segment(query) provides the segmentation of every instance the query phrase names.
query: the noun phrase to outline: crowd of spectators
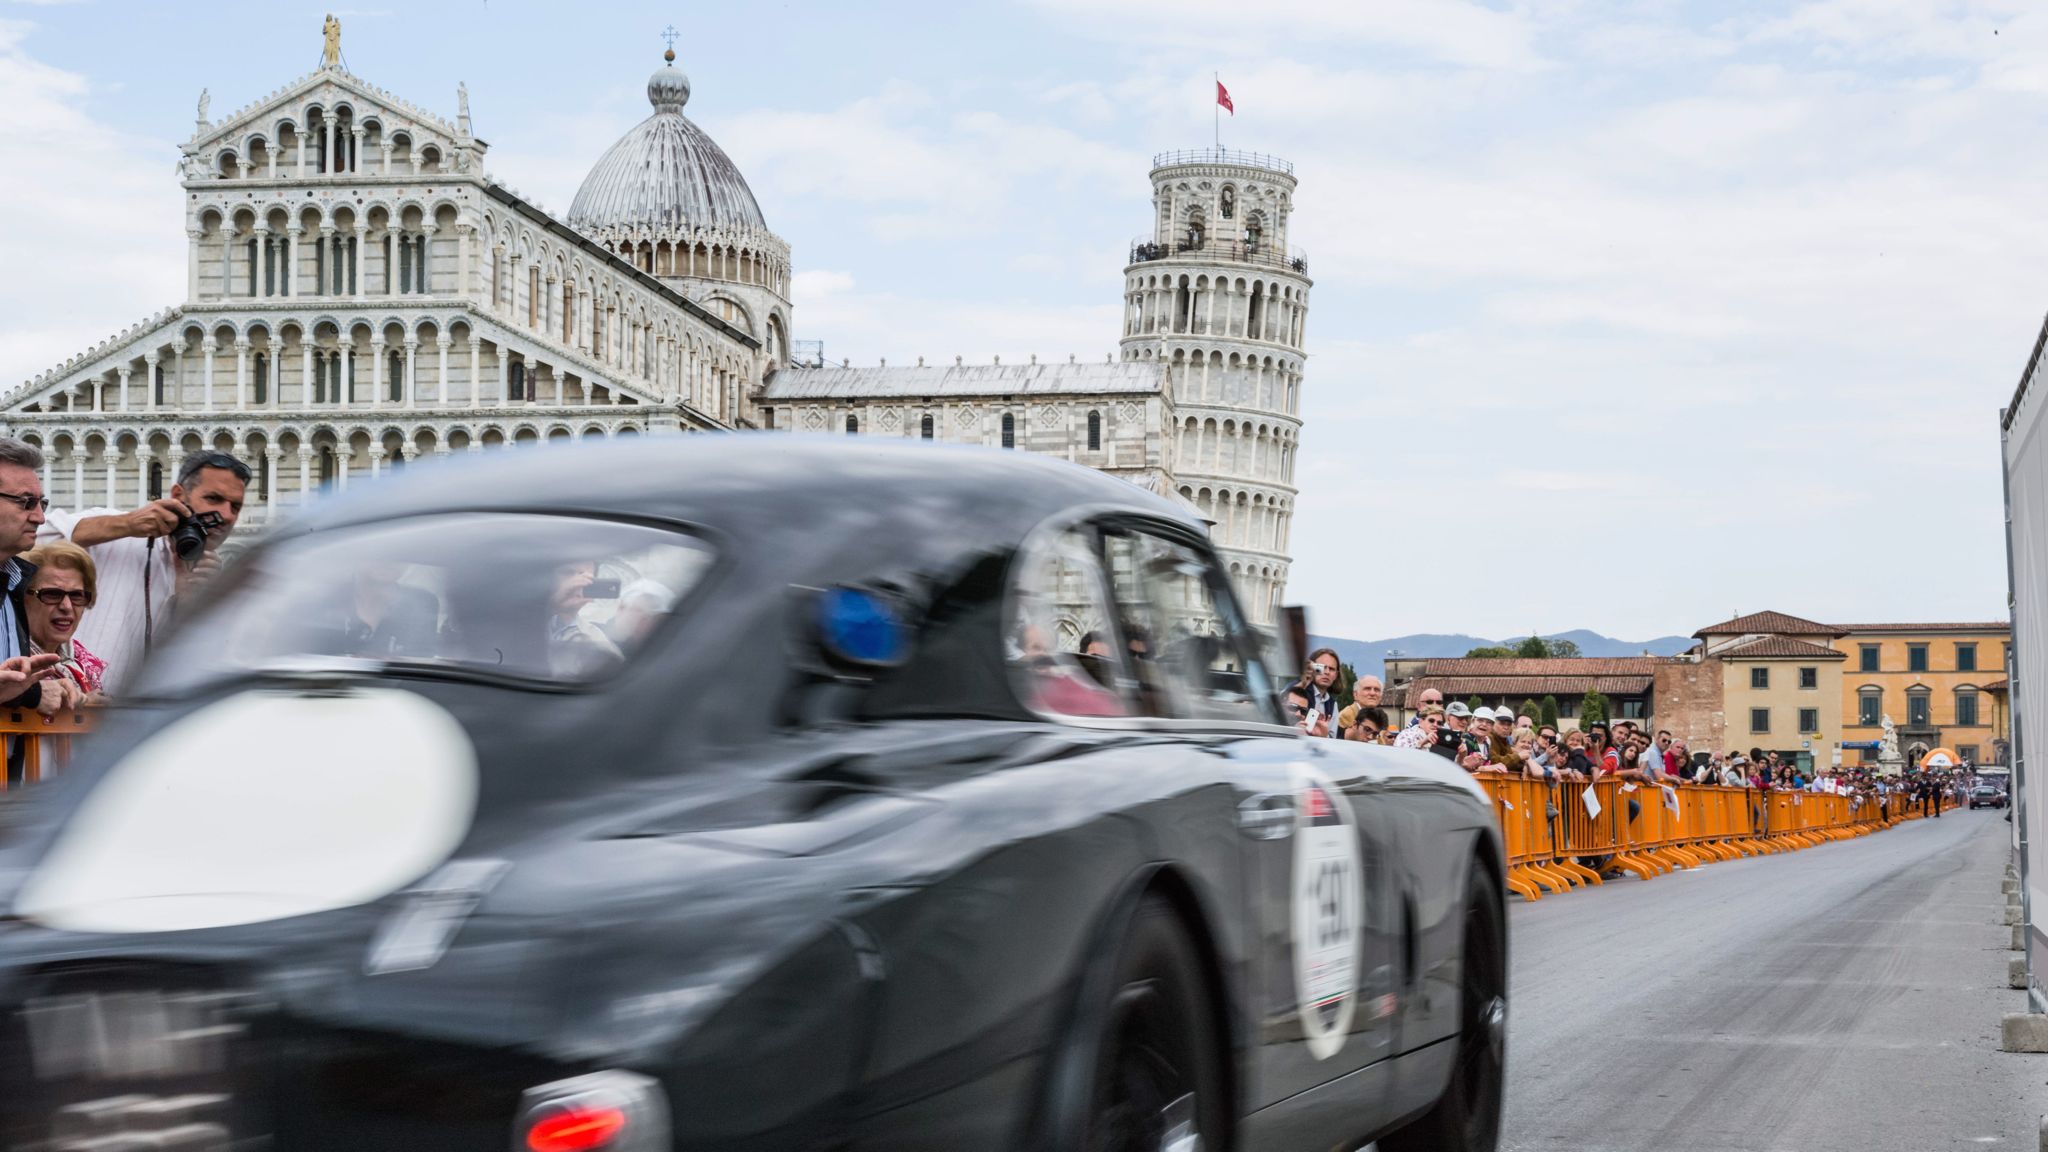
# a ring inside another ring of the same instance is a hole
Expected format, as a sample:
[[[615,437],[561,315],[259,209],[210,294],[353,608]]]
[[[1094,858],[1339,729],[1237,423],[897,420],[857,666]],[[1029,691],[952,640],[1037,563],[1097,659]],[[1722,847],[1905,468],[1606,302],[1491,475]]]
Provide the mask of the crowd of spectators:
[[[239,519],[250,471],[241,461],[225,453],[199,452],[184,459],[169,495],[132,510],[92,509],[69,512],[51,508],[42,488],[43,455],[35,445],[0,437],[0,574],[5,581],[6,611],[0,611],[0,705],[51,714],[100,702],[130,676],[182,598],[204,585],[220,569],[219,549]],[[21,778],[25,741],[13,739],[7,753],[10,782]],[[182,525],[194,540],[182,553],[169,539]]]
[[[1308,734],[1429,751],[1476,775],[1509,776],[1558,782],[1583,782],[1606,778],[1659,786],[1692,783],[1756,789],[1877,797],[1882,803],[1926,803],[1932,815],[1953,802],[1968,773],[1932,771],[1885,776],[1872,765],[1832,766],[1804,770],[1775,751],[1693,751],[1682,737],[1629,720],[1598,721],[1564,731],[1529,714],[1454,701],[1445,704],[1438,689],[1425,687],[1417,692],[1413,716],[1403,725],[1392,724],[1383,703],[1385,688],[1378,676],[1358,676],[1346,704],[1336,700],[1342,667],[1336,651],[1325,648],[1312,653],[1302,679],[1286,690],[1290,717]]]

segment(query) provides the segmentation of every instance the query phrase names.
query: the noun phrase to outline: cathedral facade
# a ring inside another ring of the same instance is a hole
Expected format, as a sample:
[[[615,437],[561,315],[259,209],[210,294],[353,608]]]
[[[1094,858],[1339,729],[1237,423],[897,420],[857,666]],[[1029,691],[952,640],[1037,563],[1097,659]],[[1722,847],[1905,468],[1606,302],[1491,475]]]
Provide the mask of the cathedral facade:
[[[1295,182],[1289,165],[1269,157],[1210,150],[1155,158],[1153,228],[1130,249],[1120,350],[1098,362],[832,366],[794,356],[790,246],[769,229],[746,181],[719,146],[682,113],[691,90],[672,53],[647,85],[652,113],[600,156],[561,219],[491,177],[462,92],[452,120],[398,98],[342,69],[333,27],[322,68],[217,122],[202,104],[180,165],[188,244],[186,298],[0,396],[0,427],[45,449],[45,491],[59,507],[131,506],[164,493],[180,456],[205,447],[238,455],[256,472],[243,522],[258,529],[297,506],[422,459],[510,444],[747,428],[936,439],[1041,452],[1102,469],[1201,510],[1256,622],[1271,623],[1286,581],[1308,286],[1305,260],[1285,244]]]

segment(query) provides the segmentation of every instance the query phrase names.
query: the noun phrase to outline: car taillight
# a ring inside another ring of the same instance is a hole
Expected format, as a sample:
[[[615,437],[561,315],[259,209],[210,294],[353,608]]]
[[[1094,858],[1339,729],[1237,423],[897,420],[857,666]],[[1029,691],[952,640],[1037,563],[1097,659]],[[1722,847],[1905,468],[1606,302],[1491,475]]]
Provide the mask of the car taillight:
[[[613,1070],[585,1075],[528,1089],[523,1095],[512,1146],[514,1152],[653,1152],[671,1146],[665,1094],[656,1080],[635,1073]]]
[[[606,1148],[627,1126],[627,1116],[620,1109],[572,1107],[537,1120],[527,1132],[526,1143],[530,1152],[588,1152]]]

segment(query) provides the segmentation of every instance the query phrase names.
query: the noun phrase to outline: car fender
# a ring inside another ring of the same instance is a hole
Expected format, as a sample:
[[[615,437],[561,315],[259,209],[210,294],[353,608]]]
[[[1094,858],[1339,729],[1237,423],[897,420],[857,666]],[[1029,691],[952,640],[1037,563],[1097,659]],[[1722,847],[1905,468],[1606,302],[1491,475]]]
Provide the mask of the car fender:
[[[1095,1072],[1090,1042],[1102,1026],[1102,1006],[1108,1002],[1119,948],[1144,897],[1157,892],[1172,904],[1197,948],[1217,1019],[1218,1034],[1225,1037],[1228,1055],[1222,1069],[1232,1105],[1228,1111],[1234,1122],[1243,1115],[1242,1070],[1249,1035],[1241,990],[1223,962],[1210,923],[1219,910],[1205,908],[1202,893],[1172,863],[1154,862],[1131,874],[1100,913],[1088,939],[1087,963],[1072,976],[1055,1039],[1042,1060],[1036,1102],[1016,1146],[1034,1152],[1080,1147],[1084,1134],[1071,1126],[1088,1115],[1087,1099]]]

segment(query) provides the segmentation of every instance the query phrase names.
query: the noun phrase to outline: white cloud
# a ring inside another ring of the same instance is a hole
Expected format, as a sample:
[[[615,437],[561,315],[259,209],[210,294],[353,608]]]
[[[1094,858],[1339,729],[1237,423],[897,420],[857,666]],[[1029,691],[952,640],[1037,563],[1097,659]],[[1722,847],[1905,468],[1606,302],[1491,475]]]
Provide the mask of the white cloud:
[[[1162,45],[1246,54],[1284,44],[1298,46],[1310,39],[1336,45],[1380,45],[1410,51],[1426,60],[1488,69],[1527,70],[1547,65],[1535,44],[1534,26],[1518,7],[1503,9],[1457,0],[1271,0],[1250,11],[1237,0],[1036,0],[1039,6],[1071,22],[1068,27],[1077,32],[1154,48]]]
[[[93,87],[85,77],[40,63],[27,52],[31,25],[0,19],[0,105],[8,109],[0,129],[0,211],[0,265],[10,270],[0,281],[0,315],[7,317],[7,338],[0,341],[0,388],[10,388],[116,331],[184,298],[185,240],[174,152],[158,141],[135,138],[96,119],[84,109]]]

